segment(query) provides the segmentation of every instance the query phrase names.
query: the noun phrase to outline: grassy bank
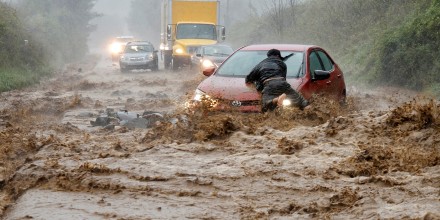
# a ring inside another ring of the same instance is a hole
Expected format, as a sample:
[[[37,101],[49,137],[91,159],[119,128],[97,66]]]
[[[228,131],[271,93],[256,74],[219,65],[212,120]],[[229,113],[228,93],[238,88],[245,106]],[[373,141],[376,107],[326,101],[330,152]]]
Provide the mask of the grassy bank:
[[[46,76],[50,76],[51,72],[49,69],[45,69],[41,68],[33,70],[29,70],[24,68],[14,67],[16,68],[0,68],[0,92],[3,92],[11,90],[23,88],[37,83],[41,80],[40,79]]]

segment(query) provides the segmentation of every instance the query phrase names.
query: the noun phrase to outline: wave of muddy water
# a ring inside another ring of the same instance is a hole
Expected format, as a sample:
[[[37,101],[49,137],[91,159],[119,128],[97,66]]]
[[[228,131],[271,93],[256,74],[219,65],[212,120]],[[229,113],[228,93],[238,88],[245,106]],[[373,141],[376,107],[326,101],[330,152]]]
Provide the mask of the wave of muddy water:
[[[268,114],[214,113],[209,112],[192,114],[182,108],[203,76],[190,71],[170,72],[162,70],[158,72],[142,71],[121,74],[116,67],[104,62],[94,68],[80,64],[83,71],[77,72],[75,66],[34,88],[0,94],[0,212],[3,219],[295,219],[322,218],[368,219],[440,219],[440,106],[438,102],[401,89],[383,88],[365,92],[350,86],[347,106],[341,107],[330,101],[317,98],[312,108],[304,112],[293,110]],[[165,113],[173,122],[163,122],[152,129],[130,129],[118,126],[113,129],[91,126],[90,122],[107,108],[124,109],[141,114],[146,109]]]

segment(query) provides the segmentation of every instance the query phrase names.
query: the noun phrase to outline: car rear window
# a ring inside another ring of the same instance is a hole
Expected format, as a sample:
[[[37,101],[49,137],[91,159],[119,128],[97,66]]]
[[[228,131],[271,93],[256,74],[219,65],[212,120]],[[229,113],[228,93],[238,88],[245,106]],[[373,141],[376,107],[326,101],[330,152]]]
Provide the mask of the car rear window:
[[[216,74],[223,76],[231,76],[244,77],[249,74],[256,65],[267,57],[267,51],[265,50],[263,51],[239,51],[235,53],[227,60],[221,65]],[[282,56],[286,56],[293,53],[295,54],[285,61],[287,68],[287,78],[295,78],[303,76],[302,72],[303,54],[302,52],[288,51],[281,51]]]

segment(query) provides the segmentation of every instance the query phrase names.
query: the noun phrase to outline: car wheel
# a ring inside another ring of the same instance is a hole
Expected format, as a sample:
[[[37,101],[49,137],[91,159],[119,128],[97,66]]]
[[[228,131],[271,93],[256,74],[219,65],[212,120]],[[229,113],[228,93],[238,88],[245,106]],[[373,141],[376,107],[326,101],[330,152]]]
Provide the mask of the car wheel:
[[[342,96],[339,100],[340,107],[341,106],[346,106],[347,102],[346,97],[346,92],[344,91]]]
[[[177,71],[179,67],[179,62],[177,60],[173,59],[172,60],[172,64],[171,62],[172,69],[173,71]]]
[[[159,67],[158,66],[158,60],[156,60],[156,61],[153,67],[152,66],[152,71],[158,71]]]
[[[169,69],[171,68],[171,64],[172,60],[171,55],[165,55],[164,58],[164,65],[165,69]]]
[[[120,68],[120,72],[123,73],[125,73],[129,71],[128,69],[121,66]]]

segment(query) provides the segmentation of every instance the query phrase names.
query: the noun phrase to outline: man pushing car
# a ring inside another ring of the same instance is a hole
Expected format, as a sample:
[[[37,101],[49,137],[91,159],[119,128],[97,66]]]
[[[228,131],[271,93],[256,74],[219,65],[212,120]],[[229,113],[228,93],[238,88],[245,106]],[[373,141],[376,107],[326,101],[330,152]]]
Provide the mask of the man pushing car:
[[[302,110],[308,105],[308,103],[301,94],[292,88],[290,84],[286,81],[287,67],[284,62],[290,55],[286,57],[282,57],[280,51],[276,49],[270,49],[267,53],[267,58],[262,61],[254,67],[250,73],[245,78],[246,85],[250,85],[255,84],[257,91],[261,92],[262,96],[262,103],[261,101],[262,112],[272,111],[281,106],[286,97],[290,100],[292,106],[296,106]]]

